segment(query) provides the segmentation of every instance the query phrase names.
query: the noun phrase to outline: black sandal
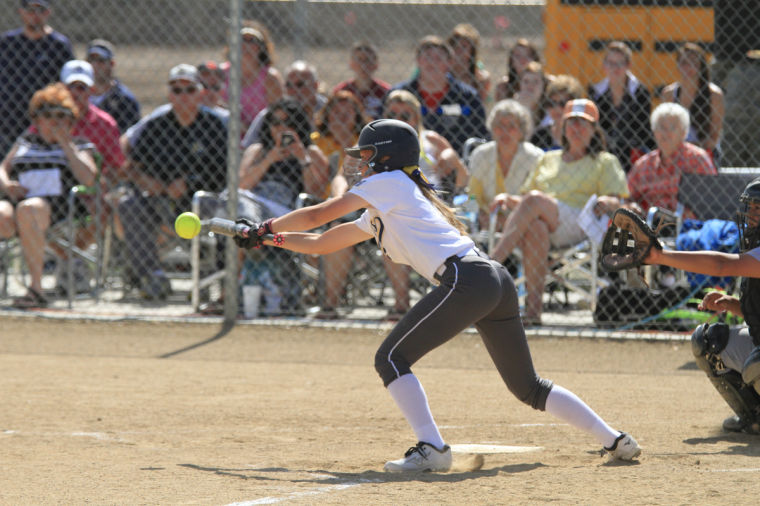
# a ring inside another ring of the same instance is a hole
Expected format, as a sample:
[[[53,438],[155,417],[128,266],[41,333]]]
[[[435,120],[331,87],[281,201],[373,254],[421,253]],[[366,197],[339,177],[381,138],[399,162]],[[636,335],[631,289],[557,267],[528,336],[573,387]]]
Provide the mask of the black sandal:
[[[12,303],[12,307],[20,309],[30,309],[47,307],[48,301],[42,294],[30,287],[25,295],[14,299]]]

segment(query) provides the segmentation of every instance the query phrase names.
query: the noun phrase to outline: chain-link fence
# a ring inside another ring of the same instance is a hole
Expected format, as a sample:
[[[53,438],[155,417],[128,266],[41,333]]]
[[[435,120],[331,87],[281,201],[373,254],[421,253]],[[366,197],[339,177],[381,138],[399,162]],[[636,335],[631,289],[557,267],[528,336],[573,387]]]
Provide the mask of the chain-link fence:
[[[547,324],[650,325],[689,326],[698,316],[687,299],[700,295],[705,281],[663,269],[646,269],[651,290],[642,287],[635,272],[612,276],[596,269],[601,215],[622,204],[681,225],[687,219],[731,218],[739,192],[760,160],[754,133],[760,117],[754,84],[759,70],[758,11],[751,2],[697,0],[496,2],[243,2],[240,38],[229,48],[229,27],[236,22],[235,2],[218,0],[136,1],[1,1],[5,34],[0,51],[0,141],[4,154],[4,200],[0,212],[4,266],[31,291],[15,293],[17,306],[36,306],[70,287],[85,292],[97,287],[158,301],[187,294],[192,262],[190,243],[173,235],[173,216],[195,207],[203,218],[227,215],[228,164],[239,177],[238,214],[256,222],[346,190],[341,149],[354,144],[361,125],[375,117],[395,117],[411,123],[422,133],[421,168],[468,221],[480,246],[509,266],[517,280],[526,319]],[[220,273],[234,270],[242,285],[261,286],[260,314],[311,314],[330,319],[362,307],[385,307],[393,319],[429,289],[428,282],[406,268],[387,262],[371,243],[320,258],[265,248],[239,257],[239,267],[230,265],[225,240],[202,234],[193,303],[213,309],[225,296]],[[229,99],[240,75],[238,114],[229,115]],[[228,131],[240,132],[240,150],[228,150]],[[672,247],[688,248],[705,241],[675,239]],[[574,98],[590,98],[594,105],[579,102],[565,110],[566,102]],[[70,187],[92,187],[68,201]],[[685,173],[724,177],[706,183]],[[737,244],[727,240],[707,247],[728,250]],[[706,284],[734,288],[730,281],[710,279]],[[689,185],[703,189],[688,201]],[[61,224],[76,224],[73,239]],[[715,210],[716,200],[729,204],[723,213]],[[714,197],[716,187],[728,189],[724,198]],[[64,88],[42,88],[61,79]],[[676,307],[669,320],[658,313]],[[701,226],[686,222],[697,237]]]

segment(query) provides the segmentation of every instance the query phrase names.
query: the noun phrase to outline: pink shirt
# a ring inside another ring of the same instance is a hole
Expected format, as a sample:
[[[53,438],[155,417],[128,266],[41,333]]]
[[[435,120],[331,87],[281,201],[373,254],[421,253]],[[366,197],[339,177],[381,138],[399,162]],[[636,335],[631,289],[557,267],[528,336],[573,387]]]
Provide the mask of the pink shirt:
[[[242,88],[240,104],[241,108],[241,117],[243,125],[242,131],[245,132],[250,124],[261,110],[267,107],[268,103],[267,100],[266,79],[270,66],[261,67],[260,73],[251,84]],[[223,62],[221,67],[227,77],[223,88],[221,94],[224,100],[228,101],[227,89],[229,81],[229,70],[230,66],[229,62]]]

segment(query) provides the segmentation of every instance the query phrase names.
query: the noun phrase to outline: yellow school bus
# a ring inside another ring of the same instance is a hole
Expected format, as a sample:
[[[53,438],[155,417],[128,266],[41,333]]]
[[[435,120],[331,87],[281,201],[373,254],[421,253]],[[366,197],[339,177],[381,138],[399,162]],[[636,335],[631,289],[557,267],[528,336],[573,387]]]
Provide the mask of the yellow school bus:
[[[679,46],[686,42],[695,42],[710,52],[714,37],[714,17],[712,0],[546,0],[544,16],[546,45],[545,52],[546,70],[551,74],[567,73],[577,76],[584,85],[600,81],[604,76],[602,62],[607,43],[617,40],[627,43],[633,52],[632,72],[656,93],[665,85],[679,78],[674,55]]]

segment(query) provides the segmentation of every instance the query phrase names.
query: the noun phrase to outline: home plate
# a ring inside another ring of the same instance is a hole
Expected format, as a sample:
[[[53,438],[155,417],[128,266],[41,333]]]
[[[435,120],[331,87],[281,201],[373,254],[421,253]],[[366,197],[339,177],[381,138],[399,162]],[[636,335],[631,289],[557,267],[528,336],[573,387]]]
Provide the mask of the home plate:
[[[515,446],[501,445],[479,444],[455,444],[450,445],[452,452],[459,453],[482,454],[518,453],[524,453],[543,450],[543,447],[537,446]]]

